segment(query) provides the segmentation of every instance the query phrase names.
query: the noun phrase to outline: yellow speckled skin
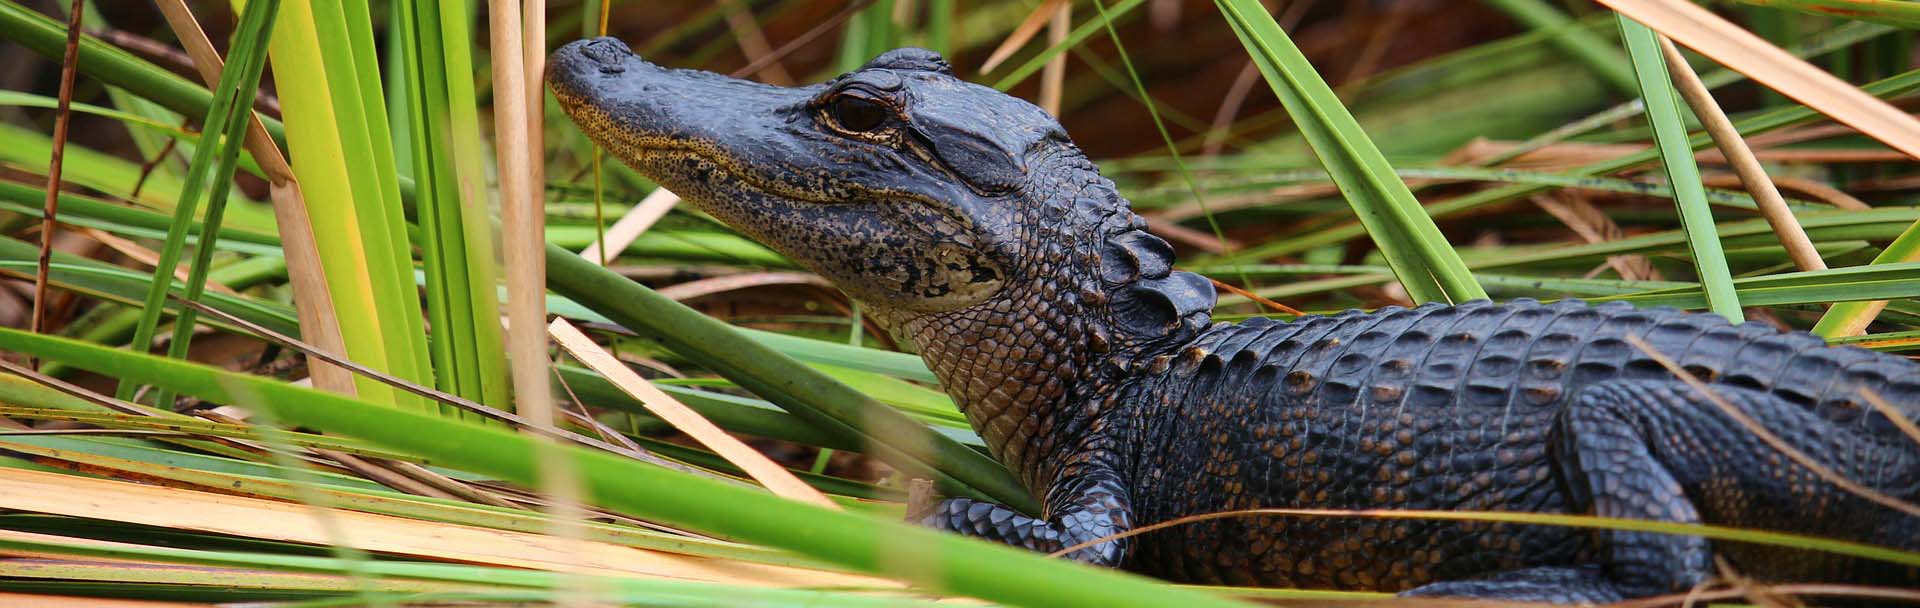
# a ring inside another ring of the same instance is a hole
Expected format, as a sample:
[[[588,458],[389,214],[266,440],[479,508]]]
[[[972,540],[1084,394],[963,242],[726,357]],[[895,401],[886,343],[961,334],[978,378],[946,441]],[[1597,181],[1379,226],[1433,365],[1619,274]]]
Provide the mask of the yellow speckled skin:
[[[1920,519],[1845,491],[1761,442],[1627,341],[1637,337],[1709,382],[1713,391],[1797,448],[1875,492],[1910,502],[1920,499],[1920,448],[1863,403],[1858,389],[1875,390],[1912,420],[1920,410],[1920,365],[1896,356],[1827,346],[1814,336],[1669,309],[1638,310],[1623,304],[1483,302],[1210,325],[1214,293],[1205,278],[1172,269],[1173,255],[1045,113],[1015,98],[957,80],[931,52],[903,48],[826,84],[786,89],[651,65],[611,38],[569,44],[549,61],[548,83],[583,131],[628,163],[714,216],[828,278],[919,351],[994,455],[1045,501],[1046,517],[1029,518],[997,505],[950,499],[924,518],[931,525],[1047,552],[1185,515],[1267,507],[1451,509],[1593,514],[1789,531],[1920,551]],[[1762,580],[1920,585],[1916,568],[1675,536],[1501,524],[1347,518],[1258,517],[1205,521],[1084,548],[1070,557],[1190,582],[1397,591],[1413,594],[1556,601],[1602,601],[1686,590],[1713,574],[1715,556]]]

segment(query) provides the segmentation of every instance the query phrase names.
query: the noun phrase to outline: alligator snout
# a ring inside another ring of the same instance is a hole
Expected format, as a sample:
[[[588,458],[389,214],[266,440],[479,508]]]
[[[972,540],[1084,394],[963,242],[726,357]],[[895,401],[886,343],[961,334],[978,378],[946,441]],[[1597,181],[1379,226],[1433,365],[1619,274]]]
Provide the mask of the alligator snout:
[[[577,40],[556,50],[549,57],[546,79],[551,83],[562,83],[585,76],[581,72],[597,72],[601,74],[618,74],[625,71],[627,61],[635,56],[629,46],[619,39],[610,37]]]

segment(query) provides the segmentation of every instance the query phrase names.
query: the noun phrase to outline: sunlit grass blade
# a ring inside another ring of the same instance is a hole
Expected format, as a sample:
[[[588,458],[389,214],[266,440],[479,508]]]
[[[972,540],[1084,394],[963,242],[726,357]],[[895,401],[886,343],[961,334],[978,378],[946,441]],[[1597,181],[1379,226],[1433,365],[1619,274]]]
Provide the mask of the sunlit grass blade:
[[[1832,338],[1857,335],[1865,331],[1886,305],[1886,301],[1851,301],[1834,304],[1819,320],[1811,331],[1823,337]],[[1876,265],[1920,261],[1920,222],[1916,222],[1897,237],[1871,261],[1871,265]]]
[[[901,577],[932,589],[1009,603],[1062,606],[1106,606],[1117,605],[1194,607],[1237,604],[1202,592],[1174,587],[1121,573],[1094,569],[1026,552],[853,513],[831,511],[601,453],[563,446],[556,448],[575,463],[593,500],[606,507],[707,532],[782,548],[864,572]],[[533,439],[502,430],[382,406],[346,396],[300,388],[272,380],[9,329],[0,329],[0,347],[161,385],[217,403],[232,403],[271,414],[286,422],[350,436],[431,459],[436,463],[527,485],[536,483]],[[895,560],[942,564],[941,568],[901,570],[887,566]],[[555,257],[578,257],[561,249]]]
[[[1640,114],[1645,110],[1637,97],[1633,100],[1585,117],[1549,132],[1531,138],[1513,149],[1484,161],[1489,165],[1500,163],[1535,149],[1572,137],[1590,132]],[[1823,32],[1821,36],[1784,48],[1791,56],[1803,58],[1816,56],[1876,39],[1897,31],[1889,26],[1866,23],[1849,23]],[[1710,90],[1747,79],[1745,75],[1733,70],[1721,68],[1701,76],[1701,80]],[[1769,108],[1792,105],[1787,99],[1770,89],[1765,89],[1767,103],[1763,105]],[[1772,11],[1761,11],[1767,14],[1778,14]]]
[[[1913,158],[1920,159],[1920,120],[1884,101],[1871,96],[1833,74],[1800,60],[1705,9],[1690,3],[1641,0],[1601,0],[1604,4],[1716,62],[1750,75],[1754,81],[1819,111],[1828,117]],[[1902,61],[1899,68],[1909,67]]]
[[[1673,189],[1683,228],[1687,234],[1693,261],[1711,310],[1734,323],[1744,322],[1745,317],[1734,289],[1712,214],[1707,204],[1699,172],[1682,118],[1682,112],[1654,31],[1621,14],[1618,18],[1623,39],[1633,63],[1669,186]]]
[[[1740,279],[1732,281],[1741,302],[1749,306],[1776,306],[1790,304],[1838,302],[1844,303],[1879,299],[1920,297],[1920,263],[1897,263],[1837,269],[1790,273]],[[1697,288],[1691,287],[1599,298],[1595,301],[1617,299],[1633,302],[1642,306],[1671,306],[1693,309],[1705,308],[1708,301]]]
[[[1359,217],[1413,300],[1462,302],[1487,297],[1432,220],[1344,106],[1260,3],[1247,0],[1218,0],[1217,4],[1267,80]]]
[[[595,598],[637,605],[712,606],[716,608],[744,605],[800,608],[810,606],[888,607],[924,605],[896,595],[877,595],[866,589],[832,590],[784,589],[744,585],[619,576],[570,574],[512,568],[393,560],[350,564],[338,559],[264,552],[175,548],[23,532],[0,531],[0,546],[9,552],[103,558],[123,563],[153,562],[338,575],[356,573],[377,578],[382,589],[392,581],[404,587],[426,581],[487,587],[486,592],[409,594],[381,593],[372,597],[391,602],[456,602],[554,603],[563,584],[572,584],[585,575],[603,594]],[[365,597],[352,600],[321,605],[364,605]]]
[[[272,42],[270,55],[286,119],[294,172],[300,181],[338,320],[353,330],[342,332],[348,358],[414,382],[431,384],[422,317],[393,161],[365,3],[287,4]],[[355,388],[369,400],[431,408],[430,403],[366,378],[355,378]]]

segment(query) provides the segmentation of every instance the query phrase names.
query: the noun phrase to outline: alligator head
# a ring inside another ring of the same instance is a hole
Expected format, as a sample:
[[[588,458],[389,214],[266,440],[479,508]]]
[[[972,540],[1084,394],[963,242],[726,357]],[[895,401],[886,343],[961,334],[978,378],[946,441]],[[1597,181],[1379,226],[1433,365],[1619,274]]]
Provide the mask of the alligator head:
[[[634,168],[703,210],[825,277],[865,306],[876,319],[916,345],[1001,460],[1031,480],[1036,472],[1019,470],[1053,408],[1109,370],[1125,370],[1184,342],[1208,323],[1215,292],[1200,276],[1171,270],[1172,248],[1152,234],[1047,113],[1024,101],[954,77],[942,57],[922,49],[893,50],[828,83],[792,88],[760,84],[700,71],[669,69],[642,60],[616,39],[602,38],[573,42],[552,54],[546,79],[561,105],[592,139]]]

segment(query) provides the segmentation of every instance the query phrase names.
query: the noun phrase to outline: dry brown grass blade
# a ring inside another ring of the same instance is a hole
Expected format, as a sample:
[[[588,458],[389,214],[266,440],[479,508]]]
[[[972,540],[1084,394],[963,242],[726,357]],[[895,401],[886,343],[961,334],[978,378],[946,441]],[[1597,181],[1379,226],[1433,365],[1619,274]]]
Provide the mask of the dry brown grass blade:
[[[71,119],[71,102],[78,69],[78,48],[83,10],[83,0],[72,0],[69,9],[69,20],[60,80],[43,209],[31,315],[29,321],[31,332],[38,333],[47,329],[49,275],[53,242],[58,232],[57,216],[65,147]],[[30,359],[30,364],[37,367],[37,362]]]
[[[1709,388],[1705,383],[1637,336],[1627,335],[1626,341],[1655,361],[1692,389],[1700,392],[1711,403],[1755,437],[1824,480],[1850,493],[1880,505],[1915,516],[1920,516],[1920,507],[1866,487],[1840,474],[1787,443],[1739,408],[1734,406]]]
[[[1909,603],[1920,603],[1920,590],[1852,585],[1805,583],[1792,584],[1765,584],[1757,586],[1768,593],[1776,595],[1889,599]],[[1747,599],[1750,589],[1735,588],[1704,590],[1697,593],[1668,595],[1630,600],[1608,605],[1613,608],[1657,608],[1669,606],[1704,606],[1706,602],[1716,602],[1724,600]]]
[[[213,566],[114,561],[103,561],[93,557],[84,560],[23,558],[0,561],[0,576],[28,579],[55,579],[144,583],[178,584],[184,589],[204,587],[213,579],[219,587],[262,589],[292,589],[352,592],[369,588],[355,584],[371,585],[371,590],[401,592],[432,592],[485,591],[485,587],[449,582],[406,580],[355,581],[348,576],[327,574]]]
[[[518,505],[478,487],[451,478],[415,463],[395,460],[376,460],[378,464],[387,469],[453,495],[456,499],[503,508],[518,508]]]
[[[1817,111],[1915,159],[1920,159],[1920,123],[1895,107],[1806,62],[1700,6],[1681,0],[1598,0],[1602,4],[1711,59]]]
[[[1306,316],[1306,313],[1225,282],[1209,277],[1213,285],[1220,289],[1235,295],[1246,298],[1271,310],[1297,316]]]
[[[1410,21],[1419,3],[1395,2],[1385,5],[1386,15],[1369,29],[1366,40],[1358,51],[1347,72],[1341,79],[1338,91],[1343,100],[1350,98],[1354,86],[1378,71],[1386,52],[1399,37],[1398,33]]]
[[[1243,67],[1222,99],[1203,142],[1203,156],[1209,158],[1217,156],[1224,148],[1231,135],[1234,120],[1256,84],[1262,80],[1255,64],[1249,60]],[[1276,19],[1282,30],[1291,32],[1311,7],[1315,4],[1316,0],[1295,0],[1287,4],[1285,11]]]
[[[1563,192],[1556,196],[1545,195],[1533,197],[1535,204],[1566,225],[1587,243],[1596,243],[1617,240],[1624,237],[1624,232],[1609,216],[1586,200],[1569,192]],[[1658,274],[1647,257],[1639,255],[1607,256],[1606,264],[1617,272],[1623,280],[1653,280],[1658,278]]]
[[[287,264],[301,334],[317,348],[330,353],[346,353],[345,346],[302,193],[287,161],[257,116],[250,116],[245,147],[269,180],[269,195]],[[160,0],[156,4],[186,50],[206,86],[216,86],[224,64],[183,0]],[[344,369],[317,360],[308,364],[315,388],[348,395],[357,394],[351,375]]]
[[[855,0],[842,7],[841,10],[799,36],[789,41],[771,53],[729,74],[732,78],[750,78],[773,62],[783,58],[797,49],[809,44],[818,38],[837,29],[859,11],[872,4],[875,0]]]
[[[1242,248],[1241,243],[1232,238],[1222,239],[1210,232],[1186,227],[1157,215],[1145,215],[1149,232],[1172,242],[1188,246],[1212,254],[1223,254]]]
[[[722,430],[704,417],[646,381],[564,319],[555,319],[548,327],[548,333],[557,344],[582,363],[602,375],[657,416],[736,466],[777,495],[793,500],[837,510],[838,505],[773,461]]]
[[[79,231],[118,253],[153,268],[158,263],[159,255],[150,249],[126,239],[121,238],[96,228],[86,227]],[[205,284],[208,290],[228,295],[238,295],[236,291],[210,279]],[[184,265],[176,265],[173,276],[184,283],[188,281],[190,268]]]
[[[602,264],[602,259],[611,259],[615,257],[675,206],[681,199],[664,188],[656,188],[605,231],[602,241],[590,245],[578,254],[583,258],[597,265]],[[610,252],[603,256],[602,251]]]
[[[1858,391],[1867,402],[1880,414],[1891,422],[1916,445],[1920,445],[1920,427],[1876,392],[1863,387]]]
[[[1068,0],[1047,0],[1036,8],[1017,26],[1008,35],[983,63],[979,71],[982,75],[989,73],[1003,63],[1021,48],[1025,46],[1057,12],[1061,6],[1068,4]]]
[[[352,545],[372,552],[454,562],[544,570],[781,587],[848,586],[898,588],[898,584],[882,579],[831,572],[683,555],[591,541],[562,542],[544,535],[433,522],[336,509],[328,513],[351,538]],[[0,470],[0,508],[62,515],[312,545],[326,545],[335,540],[319,523],[312,506],[18,469]],[[0,537],[24,534],[0,530]]]
[[[724,16],[744,56],[752,63],[766,62],[765,66],[757,75],[763,82],[779,86],[793,86],[796,82],[776,58],[769,59],[773,54],[773,49],[748,7],[738,0],[728,2],[724,11]],[[604,24],[599,31],[606,32]],[[612,3],[602,3],[603,8]]]
[[[177,602],[146,600],[134,600],[44,595],[24,593],[0,592],[0,608],[198,608],[202,607],[211,608],[215,604]]]
[[[1067,59],[1067,54],[1063,52],[1055,55],[1043,67],[1038,100],[1039,106],[1054,116],[1059,116],[1064,91]],[[1048,40],[1049,46],[1057,45],[1065,41],[1070,31],[1072,6],[1070,2],[1061,2],[1048,20]]]
[[[356,475],[409,494],[455,501],[462,500],[458,496],[441,490],[388,469],[360,457],[332,450],[316,449],[315,453],[335,461]]]
[[[495,0],[489,3],[489,34],[493,76],[496,147],[501,214],[500,229],[506,280],[506,346],[516,412],[537,430],[534,457],[541,492],[549,499],[549,530],[559,543],[569,547],[583,545],[580,475],[571,460],[564,458],[549,437],[557,431],[554,399],[547,369],[547,342],[543,329],[546,319],[544,237],[544,144],[541,127],[544,91],[540,84],[545,55],[545,0]],[[585,590],[568,583],[559,603],[564,606],[587,605]]]
[[[1549,171],[1562,170],[1645,151],[1649,146],[1642,144],[1563,142],[1536,148],[1499,164],[1501,168]],[[1755,157],[1761,161],[1783,163],[1861,163],[1906,162],[1906,156],[1898,151],[1837,148],[1814,148],[1770,149],[1754,149]],[[1518,146],[1519,142],[1496,140],[1475,140],[1449,155],[1447,164],[1477,165],[1482,159],[1503,154]],[[1697,162],[1707,164],[1722,164],[1727,161],[1719,150],[1701,150],[1694,155]]]
[[[831,289],[832,285],[815,274],[803,272],[749,272],[695,280],[659,288],[656,293],[677,301],[685,301],[727,292],[756,287],[779,285],[804,285]]]
[[[712,477],[710,473],[660,458],[642,450],[630,450],[562,429],[534,426],[521,416],[427,387],[372,369],[353,361],[315,350],[307,344],[201,303],[175,300],[208,316],[239,327],[261,338],[381,382],[407,392],[473,412],[482,416],[513,425],[517,428],[617,454],[686,473]],[[0,360],[0,368],[6,363]]]
[[[1809,179],[1786,176],[1771,176],[1771,182],[1777,187],[1797,193],[1807,200],[1828,204],[1838,209],[1858,211],[1868,210],[1872,207],[1856,197],[1820,182]],[[1736,175],[1714,174],[1702,176],[1703,185],[1713,188],[1734,188],[1744,186],[1744,181]]]
[[[1676,46],[1668,38],[1656,36],[1673,83],[1735,171],[1795,265],[1802,271],[1826,270],[1827,266],[1787,205],[1784,199],[1737,130]]]
[[[1253,85],[1260,81],[1260,75],[1255,64],[1250,61],[1244,65],[1227,91],[1223,96],[1221,104],[1217,109],[1210,126],[1203,140],[1202,157],[1212,158],[1218,155],[1224,148],[1238,113],[1253,89]]]
[[[1187,202],[1166,209],[1157,216],[1169,222],[1179,222],[1205,216],[1209,211],[1216,214],[1228,211],[1336,195],[1339,191],[1337,186],[1330,182],[1293,184],[1269,188],[1263,191],[1244,195],[1210,197],[1204,209],[1198,202]],[[1411,186],[1428,182],[1408,179],[1407,183]]]

